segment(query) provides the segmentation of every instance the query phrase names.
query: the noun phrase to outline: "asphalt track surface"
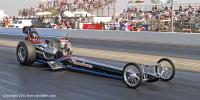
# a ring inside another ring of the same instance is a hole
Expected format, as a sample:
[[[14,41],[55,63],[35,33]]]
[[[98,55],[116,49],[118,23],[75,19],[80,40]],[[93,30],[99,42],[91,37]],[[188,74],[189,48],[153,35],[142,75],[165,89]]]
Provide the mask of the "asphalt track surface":
[[[134,53],[145,54],[152,55],[173,57],[180,58],[191,59],[196,60],[200,60],[200,45],[199,47],[189,46],[168,45],[158,44],[144,43],[128,42],[110,41],[96,40],[78,39],[71,39],[72,45],[76,47],[81,47],[85,48],[98,49],[104,50],[117,51],[127,52]],[[0,35],[0,39],[11,40],[19,41],[25,38],[21,36],[4,35]],[[49,39],[48,37],[47,39]]]
[[[0,91],[1,97],[0,95],[0,100],[199,100],[200,96],[200,73],[194,73],[188,72],[178,71],[174,79],[170,82],[144,83],[139,88],[135,90],[133,89],[129,89],[122,81],[113,79],[96,76],[92,76],[92,75],[69,71],[65,70],[59,71],[54,72],[50,71],[48,66],[40,64],[35,64],[31,66],[20,66],[17,61],[15,55],[15,48],[5,47],[0,47]],[[14,94],[33,94],[31,95],[39,94],[54,95],[57,97],[35,98],[6,98],[2,96],[8,95],[12,95]],[[121,66],[125,64],[122,62],[107,61],[100,59],[94,59],[93,60],[108,64],[111,64],[117,66]],[[91,57],[87,59],[92,59]]]
[[[100,77],[81,73],[68,71],[67,70],[59,71],[54,72],[50,71],[48,66],[40,64],[35,64],[31,66],[20,66],[17,61],[15,55],[15,48],[5,47],[0,47],[0,100],[199,100],[200,96],[200,73],[196,73],[183,71],[177,71],[175,78],[170,82],[164,82],[148,83],[143,83],[139,88],[135,90],[127,88],[127,87],[122,81],[113,79]],[[89,42],[89,40],[72,39],[72,43],[76,46],[82,46],[90,48],[94,48],[114,50],[124,50],[122,49],[113,49],[116,47],[109,46],[111,47],[102,46],[96,44],[106,42],[105,46],[112,42],[99,41]],[[35,98],[6,98],[2,96],[8,95],[12,95],[14,94],[33,94],[31,95],[39,94],[54,95],[57,97]],[[116,66],[122,67],[124,64],[123,62],[107,61],[107,60],[91,58],[86,58],[96,61]],[[192,57],[195,57],[195,54],[198,54],[196,47],[192,47],[192,51],[197,51],[192,53],[187,53],[188,49],[187,50],[183,49],[182,53],[185,52]],[[3,37],[1,34],[1,38],[15,40],[19,40],[19,37],[7,36]],[[155,50],[149,50],[148,52],[144,49],[143,51],[138,50],[138,52],[145,53],[151,53]],[[89,44],[85,46],[83,44],[87,42],[87,40]],[[180,52],[176,56],[182,56]],[[129,48],[129,52],[137,52],[135,51],[131,51]],[[118,46],[121,43],[117,42]],[[128,47],[122,46],[127,49]],[[169,50],[170,51],[165,53],[173,52]],[[141,47],[142,45],[137,44]],[[154,47],[148,47],[151,48],[156,48]],[[95,43],[96,45],[91,45]],[[176,49],[180,49],[180,47]],[[165,48],[160,48],[161,49]]]

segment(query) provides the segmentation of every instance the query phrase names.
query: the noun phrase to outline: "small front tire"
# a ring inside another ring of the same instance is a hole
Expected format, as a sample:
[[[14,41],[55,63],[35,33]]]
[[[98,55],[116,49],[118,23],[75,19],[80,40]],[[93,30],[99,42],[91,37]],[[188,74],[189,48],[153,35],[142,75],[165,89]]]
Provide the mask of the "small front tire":
[[[142,71],[138,65],[139,64],[133,63],[129,63],[125,65],[123,71],[123,80],[126,85],[131,88],[135,89],[139,86],[142,81],[143,77]]]
[[[155,70],[158,75],[159,75],[161,80],[164,81],[169,81],[173,79],[175,75],[175,69],[176,71],[175,66],[175,65],[170,59],[166,58],[164,58],[160,59],[157,63],[158,63],[158,66],[155,67]]]

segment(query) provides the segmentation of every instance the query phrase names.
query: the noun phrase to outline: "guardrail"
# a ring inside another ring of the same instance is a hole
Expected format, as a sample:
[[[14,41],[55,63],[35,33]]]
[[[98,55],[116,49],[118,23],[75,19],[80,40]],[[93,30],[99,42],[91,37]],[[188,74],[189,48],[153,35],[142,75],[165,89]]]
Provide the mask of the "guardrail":
[[[48,28],[49,29],[37,29],[38,32],[40,36],[46,36],[44,37],[51,36],[63,36],[64,34],[68,34],[69,36],[73,38],[92,39],[102,40],[117,41],[139,42],[148,43],[167,44],[177,45],[192,46],[200,46],[200,34],[198,33],[180,33],[162,32],[136,32],[118,31],[108,31],[102,30],[104,31],[90,30],[71,30],[61,29],[57,30]],[[22,34],[21,29],[15,28],[0,28],[0,34],[4,33],[13,35]]]

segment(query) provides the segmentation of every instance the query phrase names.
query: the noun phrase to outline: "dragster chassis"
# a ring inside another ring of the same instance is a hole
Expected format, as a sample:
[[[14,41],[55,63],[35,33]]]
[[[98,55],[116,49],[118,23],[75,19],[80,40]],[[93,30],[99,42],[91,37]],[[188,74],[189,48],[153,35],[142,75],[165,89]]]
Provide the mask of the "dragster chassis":
[[[68,38],[67,37],[63,37],[59,39],[59,41],[51,43],[51,42],[41,39],[34,28],[35,27],[24,27],[22,31],[23,31],[23,33],[27,35],[27,36],[24,41],[20,41],[17,46],[16,50],[16,54],[18,62],[22,65],[27,66],[33,64],[34,62],[38,62],[48,64],[51,68],[52,70],[65,69],[76,71],[93,74],[96,75],[104,76],[123,80],[126,85],[131,88],[137,88],[140,84],[142,81],[153,82],[160,80],[165,81],[169,81],[174,78],[175,72],[175,66],[173,62],[169,59],[167,58],[163,58],[157,61],[156,64],[152,65],[148,65],[136,63],[134,62],[125,64],[125,66],[121,67],[117,67],[110,65],[105,64],[73,56],[70,50],[71,45],[67,45],[69,44]],[[60,49],[66,46],[65,50],[69,50],[68,54],[64,56],[64,55],[56,57],[57,53],[60,54]],[[62,46],[63,44],[64,43],[63,47]]]
[[[52,70],[67,69],[67,70],[76,71],[84,73],[106,77],[122,80],[123,80],[126,85],[131,88],[137,88],[143,81],[150,82],[154,82],[160,80],[165,81],[169,81],[174,78],[175,72],[175,66],[173,62],[169,59],[167,58],[163,58],[157,61],[157,64],[153,65],[148,65],[136,63],[132,62],[133,63],[128,63],[122,68],[93,61],[78,57],[71,56],[67,56],[65,57],[53,60],[47,61],[48,60],[37,59],[36,61],[41,63],[45,63],[49,65]]]

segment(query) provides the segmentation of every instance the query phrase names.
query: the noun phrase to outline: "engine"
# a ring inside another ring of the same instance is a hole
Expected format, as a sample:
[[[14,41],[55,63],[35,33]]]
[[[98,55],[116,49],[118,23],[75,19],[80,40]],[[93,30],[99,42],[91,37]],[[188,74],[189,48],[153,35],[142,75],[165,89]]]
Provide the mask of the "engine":
[[[47,60],[56,59],[67,56],[71,55],[72,53],[71,43],[69,42],[68,38],[61,38],[59,39],[53,39],[50,41],[49,42],[47,46],[48,47],[40,46],[36,46],[37,52],[37,56],[47,59]]]

